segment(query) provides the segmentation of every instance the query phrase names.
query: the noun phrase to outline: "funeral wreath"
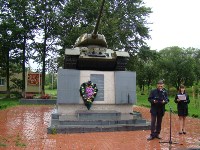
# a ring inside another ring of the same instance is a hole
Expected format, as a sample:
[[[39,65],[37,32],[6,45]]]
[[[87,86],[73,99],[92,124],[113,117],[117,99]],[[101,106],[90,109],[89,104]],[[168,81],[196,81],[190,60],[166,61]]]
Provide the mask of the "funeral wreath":
[[[86,82],[85,82],[81,84],[80,89],[80,94],[84,102],[84,103],[88,110],[89,110],[92,105],[93,102],[97,94],[98,90],[96,84],[95,84],[90,81]]]

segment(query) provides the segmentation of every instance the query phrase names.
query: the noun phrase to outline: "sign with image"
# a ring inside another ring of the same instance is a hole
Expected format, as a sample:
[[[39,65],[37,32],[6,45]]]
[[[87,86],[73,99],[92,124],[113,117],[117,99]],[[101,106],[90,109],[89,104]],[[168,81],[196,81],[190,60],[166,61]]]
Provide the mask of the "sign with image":
[[[32,86],[36,86],[41,85],[41,83],[42,79],[41,81],[42,78],[40,73],[28,73],[28,85]]]

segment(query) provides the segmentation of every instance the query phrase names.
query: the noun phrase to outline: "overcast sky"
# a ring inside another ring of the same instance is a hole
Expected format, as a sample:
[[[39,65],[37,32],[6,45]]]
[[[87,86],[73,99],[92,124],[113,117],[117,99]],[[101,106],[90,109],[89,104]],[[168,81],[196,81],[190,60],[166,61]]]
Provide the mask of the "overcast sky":
[[[144,0],[147,6],[152,8],[153,13],[150,14],[150,16],[149,21],[153,23],[154,24],[150,25],[151,33],[150,31],[151,38],[152,39],[147,41],[147,42],[150,47],[155,50],[155,49],[160,50],[167,47],[173,46],[177,46],[186,48],[190,47],[199,48],[200,50],[200,0]]]

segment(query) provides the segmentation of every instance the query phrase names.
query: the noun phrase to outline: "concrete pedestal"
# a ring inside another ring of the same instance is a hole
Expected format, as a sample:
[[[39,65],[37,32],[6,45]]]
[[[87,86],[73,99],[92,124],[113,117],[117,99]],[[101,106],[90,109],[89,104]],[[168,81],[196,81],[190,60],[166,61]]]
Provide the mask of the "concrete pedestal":
[[[99,71],[81,70],[63,69],[58,70],[58,81],[57,112],[52,115],[51,124],[46,131],[49,133],[74,133],[97,132],[124,131],[135,130],[142,130],[149,129],[150,127],[146,120],[142,119],[140,113],[134,112],[132,107],[136,102],[136,73],[127,71]],[[79,91],[81,84],[88,81],[91,81],[97,85],[98,91],[91,108],[88,111],[83,101]]]
[[[121,112],[126,113],[132,112],[132,105],[136,103],[136,72],[120,71],[98,71],[82,70],[62,69],[58,70],[58,100],[57,98],[58,113],[63,114],[73,112],[72,110],[87,110],[83,103],[82,96],[81,98],[79,90],[81,84],[88,81],[91,81],[97,85],[98,91],[97,95],[95,99],[91,108],[93,110],[117,110]]]

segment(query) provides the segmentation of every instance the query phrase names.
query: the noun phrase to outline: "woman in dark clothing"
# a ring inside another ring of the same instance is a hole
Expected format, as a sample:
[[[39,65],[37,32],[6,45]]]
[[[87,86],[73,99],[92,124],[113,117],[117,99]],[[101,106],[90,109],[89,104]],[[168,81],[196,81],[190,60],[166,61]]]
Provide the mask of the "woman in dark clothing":
[[[185,127],[186,116],[188,115],[188,104],[190,103],[189,96],[185,91],[185,89],[184,85],[181,85],[179,89],[179,92],[176,94],[174,102],[177,103],[178,114],[179,118],[179,134],[186,134]]]

